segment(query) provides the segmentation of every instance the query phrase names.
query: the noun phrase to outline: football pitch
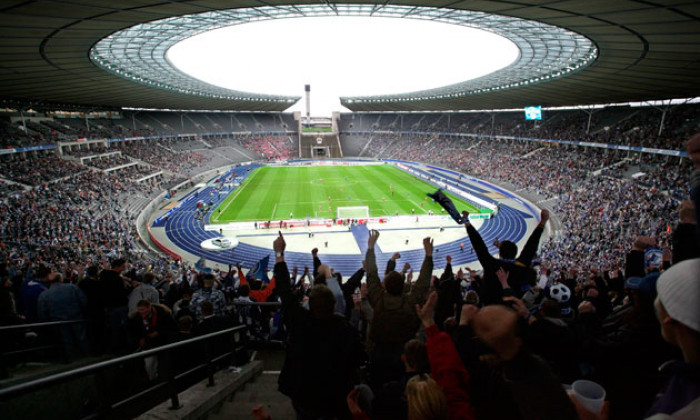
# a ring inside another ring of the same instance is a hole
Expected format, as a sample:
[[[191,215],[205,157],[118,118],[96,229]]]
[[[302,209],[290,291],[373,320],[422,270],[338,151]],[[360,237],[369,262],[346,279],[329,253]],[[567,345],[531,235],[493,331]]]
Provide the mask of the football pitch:
[[[368,165],[364,166],[341,166],[261,167],[252,172],[211,214],[210,223],[224,223],[240,221],[255,221],[313,218],[336,218],[338,207],[368,206],[370,217],[401,215],[424,215],[431,211],[435,214],[441,214],[442,207],[425,194],[435,192],[435,187],[400,170],[392,165]],[[466,210],[472,213],[478,213],[479,209],[447,193],[459,211]]]

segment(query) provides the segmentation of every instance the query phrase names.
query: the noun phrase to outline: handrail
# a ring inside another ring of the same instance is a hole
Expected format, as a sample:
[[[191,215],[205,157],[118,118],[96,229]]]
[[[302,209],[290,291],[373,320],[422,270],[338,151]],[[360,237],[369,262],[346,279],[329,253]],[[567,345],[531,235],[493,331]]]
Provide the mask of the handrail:
[[[281,307],[282,303],[280,302],[244,302],[246,301],[241,302],[237,302],[233,301],[227,306],[266,306],[277,307]]]
[[[48,386],[68,381],[127,362],[140,359],[194,343],[237,331],[244,330],[245,326],[241,325],[224,330],[189,339],[128,355],[77,368],[70,371],[58,373],[53,375],[2,389],[0,389],[0,401],[4,401],[23,394]]]
[[[22,324],[13,325],[7,326],[0,326],[0,333],[7,331],[18,330],[30,328],[37,328],[53,326],[67,325],[79,323],[85,323],[89,321],[81,319],[79,320],[55,321],[46,322],[42,323]]]

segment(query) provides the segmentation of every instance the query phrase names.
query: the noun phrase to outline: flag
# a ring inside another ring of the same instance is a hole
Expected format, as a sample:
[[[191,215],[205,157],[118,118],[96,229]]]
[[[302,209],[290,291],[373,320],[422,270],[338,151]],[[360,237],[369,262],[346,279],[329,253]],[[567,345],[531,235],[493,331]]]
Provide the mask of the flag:
[[[195,269],[200,272],[205,274],[209,274],[212,272],[211,268],[207,267],[206,266],[206,262],[205,258],[201,257],[195,264]]]
[[[452,201],[443,193],[441,189],[439,189],[433,194],[428,193],[427,195],[440,204],[450,215],[458,224],[463,224],[462,218],[460,214],[455,207]]]
[[[267,275],[266,272],[269,262],[269,255],[263,258],[252,267],[248,273],[247,277],[250,278],[251,275],[255,275],[258,280],[262,280],[266,285],[270,280]]]

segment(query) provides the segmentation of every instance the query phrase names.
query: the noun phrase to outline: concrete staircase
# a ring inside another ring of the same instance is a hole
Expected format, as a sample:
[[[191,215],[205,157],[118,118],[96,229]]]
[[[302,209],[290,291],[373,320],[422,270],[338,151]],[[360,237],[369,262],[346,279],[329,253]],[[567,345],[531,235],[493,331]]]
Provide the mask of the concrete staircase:
[[[223,403],[217,412],[212,412],[207,416],[207,420],[242,419],[252,419],[253,417],[251,413],[254,406],[262,405],[274,420],[297,419],[289,398],[279,392],[277,383],[279,375],[278,371],[264,371],[263,373],[245,385],[245,387],[234,394],[231,400]]]

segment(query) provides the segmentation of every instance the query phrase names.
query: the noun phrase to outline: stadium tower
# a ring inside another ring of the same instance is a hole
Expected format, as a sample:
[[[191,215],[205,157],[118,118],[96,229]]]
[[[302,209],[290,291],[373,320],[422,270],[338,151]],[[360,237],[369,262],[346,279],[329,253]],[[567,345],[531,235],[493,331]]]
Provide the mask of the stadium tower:
[[[299,154],[300,158],[313,159],[338,158],[342,158],[343,154],[339,136],[338,123],[339,113],[333,113],[332,118],[324,117],[311,117],[310,106],[310,85],[306,84],[305,89],[306,114],[303,118],[298,113],[299,129]]]

